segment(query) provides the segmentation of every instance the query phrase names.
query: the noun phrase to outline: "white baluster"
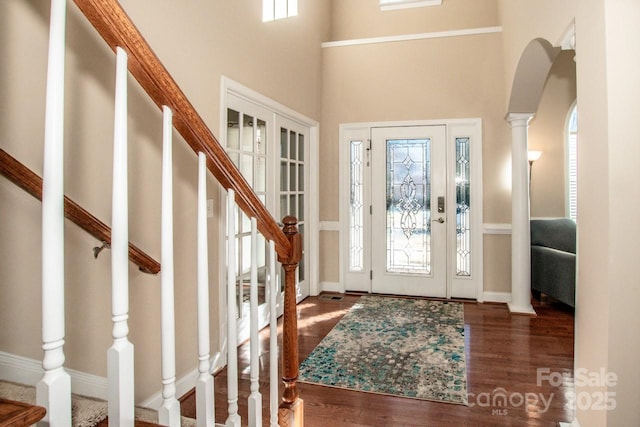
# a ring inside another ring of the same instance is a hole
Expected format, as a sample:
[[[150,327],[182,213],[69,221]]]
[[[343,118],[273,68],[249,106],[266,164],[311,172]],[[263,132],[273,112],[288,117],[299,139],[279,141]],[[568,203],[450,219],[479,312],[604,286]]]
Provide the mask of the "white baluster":
[[[65,332],[64,289],[64,177],[63,161],[64,141],[64,80],[66,0],[52,0],[51,5],[49,55],[46,104],[43,181],[42,214],[42,334],[44,355],[43,360],[44,376],[37,385],[37,404],[45,407],[47,412],[40,425],[63,426],[71,425],[71,393],[70,378],[63,366],[65,359],[63,348]]]
[[[198,256],[197,271],[198,338],[199,377],[196,382],[196,401],[197,427],[212,427],[215,419],[214,408],[214,379],[210,372],[209,357],[210,353],[209,328],[209,293],[207,219],[206,158],[204,153],[200,152],[198,156],[199,164],[198,187],[198,216],[197,239]]]
[[[256,218],[251,218],[251,263],[250,286],[250,388],[251,392],[248,401],[249,427],[258,427],[262,426],[262,397],[259,391],[259,345],[258,312],[258,268],[257,264],[258,252],[257,222]]]
[[[128,273],[129,264],[128,257],[128,207],[127,104],[127,53],[118,46],[117,50],[114,134],[113,174],[111,255],[112,263],[112,299],[113,343],[107,354],[109,391],[108,392],[109,407],[108,412],[109,422],[115,426],[134,426],[134,349],[132,343],[128,341],[129,280]]]
[[[174,427],[180,427],[180,405],[176,398],[175,375],[175,323],[174,300],[174,261],[173,238],[173,195],[172,134],[173,130],[172,121],[172,110],[168,107],[163,105],[163,148],[162,167],[161,240],[161,331],[162,343],[161,347],[162,357],[162,387],[163,403],[158,412],[159,418],[159,424]]]
[[[271,427],[278,427],[278,416],[279,396],[278,389],[279,385],[278,368],[278,347],[277,308],[277,296],[278,292],[277,288],[276,271],[276,261],[275,243],[269,240],[269,270],[268,281],[269,299],[270,321],[270,344],[269,348],[270,354],[270,423]]]
[[[235,241],[236,237],[236,215],[235,192],[229,188],[228,193],[227,220],[227,268],[227,285],[227,340],[228,346],[227,350],[228,358],[227,368],[228,408],[228,417],[226,421],[227,426],[241,427],[241,419],[238,413],[238,379],[237,358],[236,295],[236,272],[237,258]]]

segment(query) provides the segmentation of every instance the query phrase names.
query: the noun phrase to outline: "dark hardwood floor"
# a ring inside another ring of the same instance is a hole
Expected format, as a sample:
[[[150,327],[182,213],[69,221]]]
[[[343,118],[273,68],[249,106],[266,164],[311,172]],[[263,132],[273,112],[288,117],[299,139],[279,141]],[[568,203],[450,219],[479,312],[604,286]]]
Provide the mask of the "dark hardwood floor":
[[[344,390],[299,383],[301,397],[304,401],[305,427],[360,426],[557,426],[559,421],[569,422],[573,417],[572,410],[565,408],[568,395],[573,386],[573,311],[564,305],[544,300],[533,304],[538,317],[510,315],[505,304],[465,303],[465,332],[469,406],[432,402]],[[315,347],[357,300],[358,296],[347,294],[341,302],[317,297],[308,298],[299,305],[299,339],[300,361],[304,360]],[[239,348],[240,392],[239,410],[245,425],[247,410],[246,399],[249,393],[249,346],[247,342]],[[261,332],[261,391],[263,395],[263,424],[268,426],[268,373],[269,369],[268,330]],[[226,370],[216,375],[216,422],[223,423],[227,416]],[[195,417],[195,397],[193,392],[182,398],[182,415]],[[562,374],[565,380],[558,386],[549,383],[545,374]],[[539,381],[538,368],[543,375]]]

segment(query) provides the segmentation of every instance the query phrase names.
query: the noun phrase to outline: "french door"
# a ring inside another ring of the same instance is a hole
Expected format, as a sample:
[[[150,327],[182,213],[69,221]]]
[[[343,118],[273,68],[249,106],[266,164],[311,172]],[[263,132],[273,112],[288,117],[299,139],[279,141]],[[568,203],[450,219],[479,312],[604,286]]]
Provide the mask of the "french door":
[[[242,97],[229,94],[226,101],[226,151],[259,198],[278,221],[288,215],[298,218],[298,227],[303,239],[303,258],[299,264],[296,280],[296,296],[298,302],[310,295],[310,286],[306,269],[310,256],[307,220],[309,216],[309,160],[310,128]],[[239,208],[237,212],[236,237],[237,287],[238,343],[249,337],[249,288],[251,257],[251,221]],[[259,329],[269,324],[269,291],[266,286],[268,258],[267,243],[263,236],[258,233],[258,267]],[[281,271],[275,279],[281,283],[277,297],[279,314],[282,314],[282,293],[284,289],[284,275]]]
[[[237,98],[230,98],[227,107],[226,146],[227,153],[259,198],[272,213],[275,209],[275,197],[272,183],[274,175],[273,167],[269,167],[269,158],[275,142],[270,132],[274,126],[272,114],[266,109]],[[237,207],[236,218],[236,247],[235,261],[237,268],[236,294],[238,343],[249,337],[250,289],[251,248],[251,220]],[[258,234],[257,264],[258,268],[258,305],[259,329],[269,324],[269,290],[266,285],[268,258],[267,243],[262,235]]]
[[[296,280],[296,300],[299,302],[310,295],[310,286],[305,267],[308,265],[309,241],[306,237],[307,221],[309,214],[309,196],[307,191],[309,178],[308,156],[309,128],[294,121],[281,116],[276,116],[276,126],[279,136],[279,202],[277,208],[277,218],[281,219],[288,215],[298,218],[298,230],[302,238],[303,246],[303,257],[298,266]],[[280,280],[281,290],[284,293],[284,280]],[[285,274],[281,274],[282,279]]]
[[[342,276],[345,291],[447,298],[452,297],[482,300],[482,209],[481,122],[476,119],[408,124],[356,124],[341,126],[341,218],[345,219],[341,228]]]

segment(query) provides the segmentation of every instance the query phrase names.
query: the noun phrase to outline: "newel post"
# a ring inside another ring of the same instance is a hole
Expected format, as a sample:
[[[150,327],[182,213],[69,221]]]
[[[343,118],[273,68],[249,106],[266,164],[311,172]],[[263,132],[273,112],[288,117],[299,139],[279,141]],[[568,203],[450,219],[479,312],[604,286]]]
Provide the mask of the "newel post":
[[[297,218],[288,216],[283,219],[284,226],[283,231],[291,244],[291,251],[288,258],[278,256],[278,261],[282,264],[285,274],[283,333],[283,374],[284,391],[278,414],[279,426],[303,426],[303,401],[299,396],[299,391],[296,385],[299,371],[297,318],[296,295],[296,270],[302,257],[302,240],[297,227]]]

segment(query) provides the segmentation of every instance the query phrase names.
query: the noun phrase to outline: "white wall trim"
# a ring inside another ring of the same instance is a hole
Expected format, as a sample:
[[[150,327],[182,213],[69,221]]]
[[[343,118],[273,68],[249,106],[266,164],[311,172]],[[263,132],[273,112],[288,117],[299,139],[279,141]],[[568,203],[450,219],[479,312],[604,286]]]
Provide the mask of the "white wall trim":
[[[573,422],[569,423],[565,422],[559,422],[560,427],[580,427],[580,425],[577,419],[574,419]]]
[[[436,6],[440,6],[442,4],[442,0],[394,0],[380,0],[380,8],[384,11],[404,9],[420,7]]]
[[[424,33],[409,34],[401,35],[377,37],[325,42],[321,44],[321,48],[327,48],[351,46],[385,43],[410,41],[430,39],[456,37],[464,36],[481,35],[502,32],[502,26],[496,26],[492,27],[486,27],[466,29]]]
[[[345,291],[344,286],[339,282],[332,282],[322,281],[324,282],[320,282],[320,292],[329,292],[344,293]]]
[[[0,379],[30,386],[35,386],[42,378],[44,374],[41,361],[0,351]],[[108,382],[107,378],[71,369],[65,368],[65,371],[70,375],[72,392],[81,395],[100,399],[107,400],[108,396]]]
[[[319,227],[320,231],[340,231],[340,222],[338,221],[320,221],[320,225]]]
[[[484,291],[483,294],[483,302],[504,303],[509,303],[511,300],[511,292],[504,292]]]
[[[175,384],[176,388],[176,396],[181,397],[195,387],[196,381],[199,375],[199,370],[196,368],[194,369],[178,379]],[[162,390],[160,390],[147,398],[140,403],[139,406],[155,410],[159,410],[163,403]],[[220,353],[218,353],[210,358],[210,373],[214,374],[223,368],[226,361],[222,358]]]
[[[483,226],[483,234],[493,234],[502,235],[500,234],[506,235],[511,234],[511,224],[505,223],[484,223]]]
[[[576,35],[575,20],[572,20],[563,34],[554,46],[560,46],[562,50],[576,50]]]
[[[44,374],[41,361],[0,351],[0,379],[30,386],[35,386],[42,378]],[[104,400],[108,400],[108,378],[71,369],[65,368],[66,372],[70,375],[72,393]],[[191,371],[176,381],[176,395],[181,396],[193,389],[199,373],[197,368]],[[161,390],[142,401],[138,405],[156,410],[160,408],[163,402]],[[211,367],[210,371],[213,375],[224,367],[223,359],[219,353],[210,358]]]
[[[180,397],[195,387],[196,381],[199,375],[198,369],[196,368],[180,378],[176,380],[175,384],[176,390],[176,396]],[[155,410],[159,410],[163,403],[162,391],[158,391],[151,396],[141,402],[139,405],[143,407]]]

